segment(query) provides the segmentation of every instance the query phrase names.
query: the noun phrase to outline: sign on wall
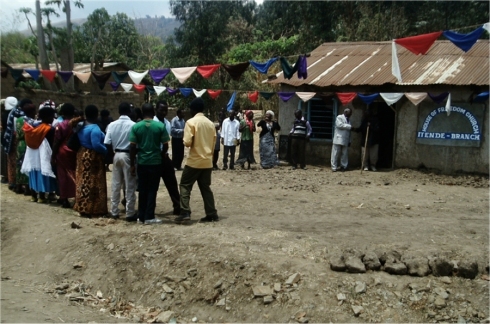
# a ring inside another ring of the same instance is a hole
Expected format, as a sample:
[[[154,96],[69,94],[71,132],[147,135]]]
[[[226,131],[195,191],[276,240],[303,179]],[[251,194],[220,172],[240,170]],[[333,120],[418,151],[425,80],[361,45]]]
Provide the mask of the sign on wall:
[[[422,106],[419,112],[419,125],[416,137],[416,143],[430,145],[456,146],[479,147],[482,140],[483,133],[482,130],[485,110],[485,106],[481,104],[475,104],[471,105],[464,103],[451,106],[451,112],[448,117],[445,107],[441,106],[436,108],[428,106]]]

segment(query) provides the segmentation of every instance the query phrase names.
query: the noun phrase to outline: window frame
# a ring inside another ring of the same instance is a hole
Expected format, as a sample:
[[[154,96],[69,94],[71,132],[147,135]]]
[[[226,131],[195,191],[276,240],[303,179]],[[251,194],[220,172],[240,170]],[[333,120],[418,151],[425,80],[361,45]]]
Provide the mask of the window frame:
[[[320,142],[325,142],[329,143],[333,142],[333,140],[335,129],[335,123],[338,112],[338,100],[334,97],[332,97],[332,103],[333,107],[332,120],[333,125],[332,130],[332,139],[319,138],[315,138],[315,137],[310,138],[311,141]],[[311,112],[311,102],[314,101],[325,101],[319,98],[313,98],[309,100],[306,103],[301,100],[299,100],[298,105],[298,109],[300,109],[303,113],[304,116],[305,114],[305,109],[306,111],[306,116],[307,116],[306,120],[311,123],[310,119],[311,117],[310,110]],[[328,102],[324,105],[328,106]],[[313,129],[313,133],[314,135],[314,131]]]

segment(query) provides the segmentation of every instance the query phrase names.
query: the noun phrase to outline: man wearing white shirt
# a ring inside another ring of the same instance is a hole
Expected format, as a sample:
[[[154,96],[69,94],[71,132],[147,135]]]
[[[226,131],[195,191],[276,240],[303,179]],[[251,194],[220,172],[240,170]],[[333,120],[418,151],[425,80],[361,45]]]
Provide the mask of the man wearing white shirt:
[[[226,118],[223,122],[221,130],[221,143],[224,147],[223,164],[223,170],[227,170],[228,166],[228,155],[231,154],[230,161],[230,170],[234,170],[235,158],[236,146],[239,145],[240,137],[239,127],[240,125],[239,121],[235,118],[236,114],[235,110],[231,109],[229,113],[229,118]]]
[[[126,102],[122,102],[119,106],[119,112],[120,116],[118,120],[110,123],[107,127],[104,142],[108,148],[108,152],[114,152],[112,177],[111,214],[113,218],[119,218],[119,208],[121,187],[125,187],[126,207],[126,220],[130,221],[136,219],[135,214],[136,192],[137,180],[136,176],[131,175],[130,168],[130,147],[129,136],[131,129],[135,123],[129,118],[131,111],[130,105]]]

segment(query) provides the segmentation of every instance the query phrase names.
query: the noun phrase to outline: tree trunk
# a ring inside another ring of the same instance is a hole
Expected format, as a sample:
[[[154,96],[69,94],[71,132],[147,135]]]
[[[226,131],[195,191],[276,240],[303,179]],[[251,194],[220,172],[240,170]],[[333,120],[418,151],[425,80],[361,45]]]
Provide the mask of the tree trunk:
[[[44,34],[42,23],[41,9],[40,0],[36,0],[36,16],[37,36],[37,40],[40,59],[41,68],[45,70],[49,70],[49,63],[47,54],[46,50]]]
[[[74,54],[73,47],[72,34],[71,13],[70,0],[64,0],[64,6],[66,15],[67,33],[67,42],[68,46],[67,51],[67,57],[68,65],[66,68],[67,71],[73,71],[74,67]],[[74,78],[70,78],[70,79],[66,84],[66,92],[75,92],[74,83]],[[63,64],[61,64],[61,65],[63,69]]]

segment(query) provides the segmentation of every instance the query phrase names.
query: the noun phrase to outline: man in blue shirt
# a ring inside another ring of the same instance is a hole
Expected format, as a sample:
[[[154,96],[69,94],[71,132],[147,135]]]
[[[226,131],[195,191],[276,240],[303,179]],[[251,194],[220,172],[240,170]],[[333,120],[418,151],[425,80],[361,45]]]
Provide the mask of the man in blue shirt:
[[[185,124],[184,115],[184,110],[181,108],[176,111],[177,116],[171,120],[171,130],[170,134],[172,138],[171,140],[172,146],[172,159],[173,167],[177,170],[182,170],[181,166],[184,156],[184,151],[183,136]]]

